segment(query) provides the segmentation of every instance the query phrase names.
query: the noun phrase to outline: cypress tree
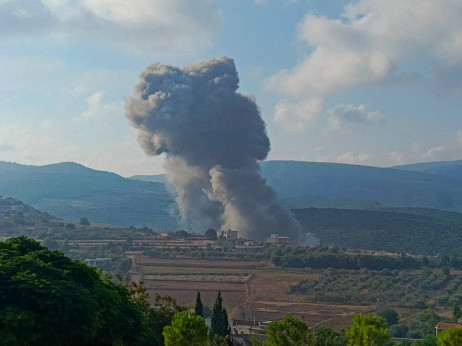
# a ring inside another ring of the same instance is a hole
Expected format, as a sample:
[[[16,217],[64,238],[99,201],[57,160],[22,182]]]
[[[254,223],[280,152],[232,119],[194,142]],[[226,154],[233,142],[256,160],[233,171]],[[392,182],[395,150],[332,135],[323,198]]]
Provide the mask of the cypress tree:
[[[198,290],[197,294],[195,308],[195,314],[199,316],[203,317],[203,305],[201,301],[200,293]]]
[[[222,304],[221,291],[219,291],[217,298],[214,305],[211,321],[211,326],[210,335],[211,339],[214,335],[218,335],[224,337],[230,335],[230,330],[227,313],[225,308],[223,308]]]

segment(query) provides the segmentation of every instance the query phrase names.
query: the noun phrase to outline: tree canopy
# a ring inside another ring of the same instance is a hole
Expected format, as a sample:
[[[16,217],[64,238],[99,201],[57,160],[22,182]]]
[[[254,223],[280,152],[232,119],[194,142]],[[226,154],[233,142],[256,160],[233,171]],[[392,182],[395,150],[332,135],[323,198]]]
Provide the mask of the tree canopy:
[[[200,293],[198,290],[197,294],[195,306],[195,314],[202,317],[204,316],[203,310],[203,306],[200,295]]]
[[[48,250],[32,239],[21,237],[0,242],[0,337],[3,345],[44,345],[123,344],[138,345],[145,344],[150,338],[150,331],[139,308],[131,299],[128,290],[122,285],[113,283],[108,276],[100,276],[95,270],[82,263],[69,259],[60,252]]]
[[[173,319],[171,325],[165,326],[162,333],[165,341],[165,346],[204,346],[208,345],[207,332],[208,329],[202,317],[186,311],[176,313]]]
[[[219,291],[216,300],[214,304],[211,320],[211,326],[210,335],[211,339],[215,334],[220,336],[225,337],[230,334],[230,329],[228,320],[228,316],[226,310],[222,305],[223,301],[221,297],[221,291]]]
[[[352,326],[346,330],[346,334],[348,341],[348,345],[355,346],[385,346],[390,341],[390,337],[386,320],[380,317],[370,316],[364,316],[360,314],[354,316]]]

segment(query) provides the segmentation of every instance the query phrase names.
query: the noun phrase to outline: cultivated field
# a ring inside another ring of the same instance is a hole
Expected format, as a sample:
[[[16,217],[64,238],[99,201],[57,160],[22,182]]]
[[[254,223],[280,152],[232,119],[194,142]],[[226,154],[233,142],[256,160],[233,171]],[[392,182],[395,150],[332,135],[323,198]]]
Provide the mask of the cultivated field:
[[[376,307],[345,305],[316,304],[304,302],[303,297],[288,294],[289,286],[303,279],[315,280],[318,276],[317,271],[287,271],[276,268],[267,262],[257,261],[234,260],[182,259],[154,259],[143,256],[133,256],[141,272],[141,276],[153,298],[156,293],[167,294],[173,297],[181,304],[193,307],[197,292],[200,291],[202,300],[205,305],[213,306],[218,290],[222,292],[223,302],[231,318],[236,319],[264,321],[281,319],[288,313],[303,319],[311,326],[325,325],[337,328],[350,326],[352,315],[359,313],[367,313],[373,311]]]

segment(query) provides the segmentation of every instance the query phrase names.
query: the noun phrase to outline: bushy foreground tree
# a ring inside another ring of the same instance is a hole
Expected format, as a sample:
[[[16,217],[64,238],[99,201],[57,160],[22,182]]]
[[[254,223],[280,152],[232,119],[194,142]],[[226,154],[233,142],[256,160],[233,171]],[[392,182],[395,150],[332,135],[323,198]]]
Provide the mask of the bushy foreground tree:
[[[390,337],[386,320],[380,317],[370,316],[364,316],[360,314],[354,316],[352,326],[346,330],[346,334],[348,341],[348,345],[355,346],[384,346],[388,344]]]
[[[277,346],[281,345],[294,346],[346,346],[346,340],[343,335],[328,328],[319,328],[311,331],[306,323],[288,314],[287,314],[282,321],[276,321],[270,324],[264,331],[268,339],[264,342],[256,340],[252,340],[255,345],[260,346]]]
[[[80,345],[91,344],[106,345],[123,344],[138,345],[147,344],[151,337],[151,332],[137,304],[133,302],[127,289],[122,285],[113,283],[108,276],[101,276],[93,269],[82,263],[69,259],[60,252],[48,250],[32,239],[21,237],[11,239],[0,243],[0,340],[2,345]]]
[[[438,335],[437,340],[437,345],[440,346],[458,346],[462,345],[462,328],[452,328],[454,329],[449,329],[442,333]]]
[[[202,317],[190,312],[184,311],[175,314],[171,325],[165,326],[162,333],[165,341],[165,346],[205,346],[209,344],[208,342],[207,333],[208,329]]]
[[[313,334],[309,329],[306,323],[288,314],[287,314],[282,321],[276,321],[270,324],[264,331],[268,339],[264,342],[253,341],[256,345],[267,346],[274,346],[285,345],[289,346],[310,345],[315,345],[315,338]]]
[[[175,313],[183,310],[172,297],[156,295],[153,306],[149,303],[146,289],[143,283],[135,283],[119,277],[119,283],[114,283],[109,275],[101,275],[94,269],[80,262],[72,260],[57,251],[51,251],[31,239],[20,237],[0,242],[0,345],[135,345],[164,345],[162,333],[163,328],[171,323]]]

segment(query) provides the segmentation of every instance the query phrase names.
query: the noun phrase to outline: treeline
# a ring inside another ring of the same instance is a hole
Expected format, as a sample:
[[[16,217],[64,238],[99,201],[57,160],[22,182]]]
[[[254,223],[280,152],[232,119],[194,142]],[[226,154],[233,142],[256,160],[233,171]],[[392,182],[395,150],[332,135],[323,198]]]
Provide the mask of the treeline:
[[[273,249],[270,254],[270,261],[274,264],[282,267],[324,269],[328,268],[343,269],[361,269],[363,268],[372,270],[393,269],[413,269],[421,267],[421,262],[411,257],[403,256],[395,256],[397,257],[368,255],[357,253],[349,253],[336,247],[319,246],[315,247],[278,247]]]
[[[322,244],[351,248],[428,255],[449,254],[462,253],[462,243],[459,241],[462,235],[462,214],[460,213],[418,208],[384,208],[380,210],[357,210],[305,208],[292,210],[296,218],[301,224],[306,232],[310,232],[320,240]]]
[[[78,261],[74,261],[57,251],[51,251],[31,239],[20,237],[0,242],[0,316],[0,345],[144,345],[163,345],[162,329],[171,322],[174,314],[185,309],[177,304],[173,298],[156,295],[153,306],[149,303],[147,294],[144,286],[119,279],[115,283],[109,275],[101,275],[94,269]]]
[[[331,268],[320,274],[317,280],[302,280],[289,288],[291,294],[305,294],[310,301],[333,303],[366,305],[377,304],[423,309],[427,307],[427,302],[436,297],[439,305],[445,306],[462,304],[462,296],[458,288],[462,280],[458,277],[453,277],[444,273],[436,274],[429,270],[425,270],[421,273],[414,273],[404,270],[394,270],[384,269],[380,271],[374,271],[365,269],[359,270],[335,270]]]

